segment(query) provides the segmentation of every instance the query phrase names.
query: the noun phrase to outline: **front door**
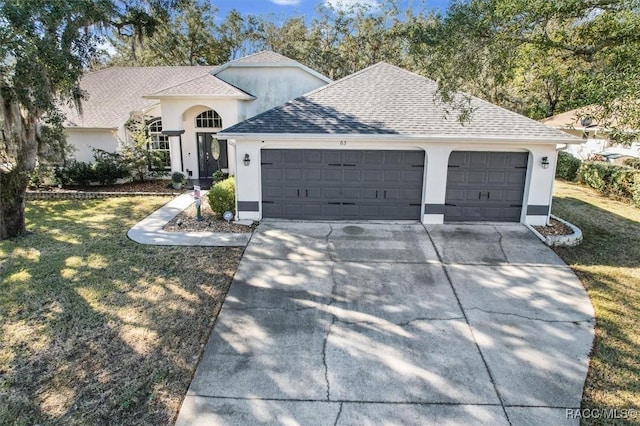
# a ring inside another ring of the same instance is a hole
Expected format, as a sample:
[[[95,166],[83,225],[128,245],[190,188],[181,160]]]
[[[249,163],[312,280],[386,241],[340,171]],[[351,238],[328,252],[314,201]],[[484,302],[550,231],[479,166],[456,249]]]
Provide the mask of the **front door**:
[[[198,154],[199,174],[200,179],[211,178],[215,171],[228,168],[227,147],[226,140],[218,140],[215,133],[197,133]]]

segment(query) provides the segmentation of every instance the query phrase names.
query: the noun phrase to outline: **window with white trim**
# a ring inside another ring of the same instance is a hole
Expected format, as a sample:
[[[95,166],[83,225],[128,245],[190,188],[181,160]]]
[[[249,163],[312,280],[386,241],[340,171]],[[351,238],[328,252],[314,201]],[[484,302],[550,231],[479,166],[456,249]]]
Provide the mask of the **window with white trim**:
[[[211,109],[203,112],[197,116],[195,120],[196,128],[222,128],[222,120],[219,114],[215,111]]]
[[[170,145],[168,136],[162,134],[162,122],[160,118],[156,118],[148,123],[148,129],[150,141],[148,149],[153,156],[154,161],[150,161],[150,170],[171,170]]]

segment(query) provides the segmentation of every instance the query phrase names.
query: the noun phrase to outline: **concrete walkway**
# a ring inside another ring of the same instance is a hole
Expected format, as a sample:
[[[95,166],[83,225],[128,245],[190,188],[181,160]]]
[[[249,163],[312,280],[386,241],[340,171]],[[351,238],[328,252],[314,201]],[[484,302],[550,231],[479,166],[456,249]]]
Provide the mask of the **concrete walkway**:
[[[178,416],[177,425],[207,425],[298,424],[302,425],[405,424],[576,425],[579,421],[567,418],[566,408],[579,408],[594,334],[594,312],[584,288],[570,269],[547,247],[522,225],[440,225],[426,228],[420,225],[300,223],[263,221],[249,243]]]
[[[251,233],[236,234],[232,233],[192,232],[171,232],[163,231],[162,227],[182,211],[194,203],[193,193],[186,193],[177,197],[138,223],[128,231],[127,235],[132,240],[141,244],[167,246],[246,246],[251,238]]]

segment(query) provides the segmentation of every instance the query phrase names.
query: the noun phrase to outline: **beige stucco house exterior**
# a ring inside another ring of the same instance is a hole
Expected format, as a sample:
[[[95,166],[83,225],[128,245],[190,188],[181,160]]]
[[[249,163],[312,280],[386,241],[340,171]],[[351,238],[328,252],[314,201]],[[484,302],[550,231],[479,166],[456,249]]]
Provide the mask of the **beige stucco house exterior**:
[[[93,148],[115,152],[128,137],[126,123],[133,117],[144,117],[148,122],[152,143],[150,149],[159,151],[164,161],[163,170],[167,172],[181,171],[190,179],[210,178],[214,171],[220,169],[233,173],[235,168],[233,147],[216,135],[223,129],[331,82],[331,80],[295,61],[273,52],[264,51],[216,67],[192,66],[140,67],[113,67],[85,75],[79,84],[86,95],[80,112],[70,108],[66,110],[67,120],[65,127],[68,142],[74,149],[74,158],[88,162],[93,159]],[[218,159],[213,158],[213,152],[221,152]],[[217,144],[220,150],[211,148]]]

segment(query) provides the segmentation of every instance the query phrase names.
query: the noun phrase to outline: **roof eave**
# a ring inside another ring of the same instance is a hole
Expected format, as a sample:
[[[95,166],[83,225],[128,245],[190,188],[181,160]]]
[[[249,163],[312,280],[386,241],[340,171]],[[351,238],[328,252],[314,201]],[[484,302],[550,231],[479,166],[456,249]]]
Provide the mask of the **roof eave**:
[[[257,97],[250,95],[216,95],[194,94],[168,94],[164,95],[147,95],[141,96],[145,99],[188,99],[192,98],[199,99],[227,99],[250,100],[255,100]]]
[[[369,141],[373,140],[381,142],[409,142],[413,143],[420,142],[469,143],[485,143],[490,142],[524,144],[580,144],[585,142],[579,138],[569,137],[546,138],[548,137],[509,137],[497,135],[479,135],[459,136],[431,134],[322,134],[278,133],[247,133],[227,132],[223,131],[217,134],[220,137],[239,140],[262,140],[275,141],[279,140],[283,141],[298,140],[338,140]]]
[[[65,130],[69,130],[100,131],[117,131],[119,127],[102,127],[86,126],[67,125],[63,126]]]
[[[243,68],[298,68],[312,75],[328,84],[333,82],[333,80],[310,68],[300,63],[293,61],[295,62],[284,62],[280,63],[266,62],[265,63],[253,62],[228,63],[220,66],[212,71],[212,75],[216,76],[216,75],[225,70],[232,67]]]

